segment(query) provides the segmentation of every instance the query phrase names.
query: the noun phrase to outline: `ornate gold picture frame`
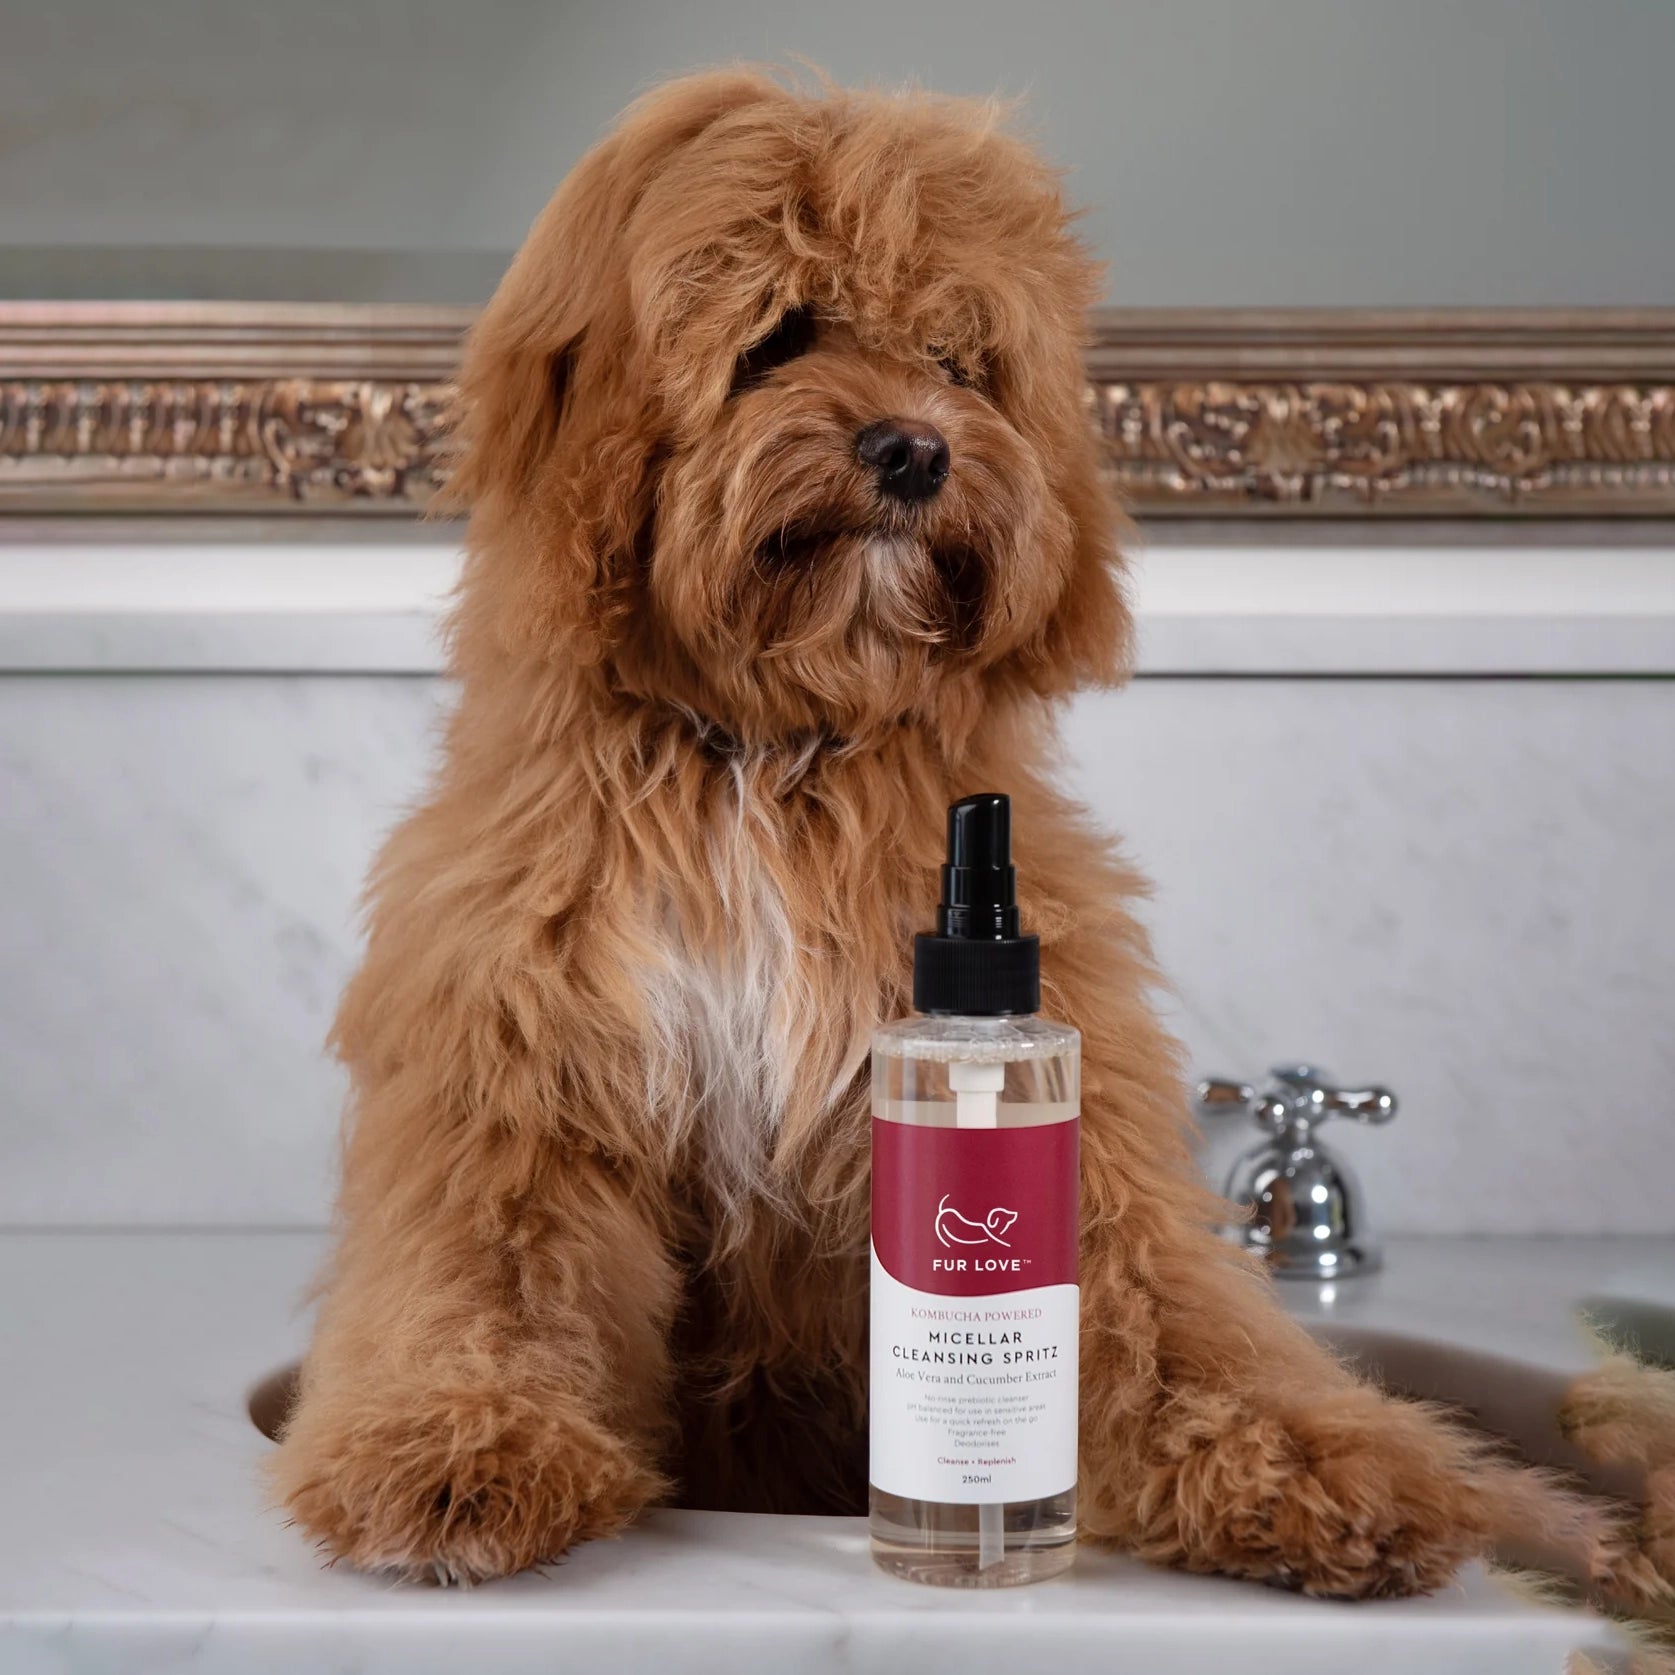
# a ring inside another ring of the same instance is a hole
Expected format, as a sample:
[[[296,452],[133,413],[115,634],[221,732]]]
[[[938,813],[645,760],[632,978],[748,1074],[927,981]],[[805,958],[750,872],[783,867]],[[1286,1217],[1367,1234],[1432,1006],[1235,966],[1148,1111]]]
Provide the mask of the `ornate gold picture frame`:
[[[1675,309],[1543,311],[1097,311],[1090,323],[1088,399],[1118,490],[1138,515],[1675,516]],[[168,512],[417,515],[441,478],[452,369],[472,313],[459,308],[246,304],[77,304],[0,302],[0,513]]]

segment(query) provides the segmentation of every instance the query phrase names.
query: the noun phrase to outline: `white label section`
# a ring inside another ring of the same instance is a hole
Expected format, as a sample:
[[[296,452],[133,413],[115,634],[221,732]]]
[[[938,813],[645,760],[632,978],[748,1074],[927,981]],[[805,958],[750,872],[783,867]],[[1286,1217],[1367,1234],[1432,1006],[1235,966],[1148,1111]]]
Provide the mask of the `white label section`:
[[[988,1296],[952,1297],[916,1291],[896,1281],[873,1252],[871,1293],[870,1480],[874,1487],[903,1497],[957,1504],[1028,1501],[1062,1493],[1077,1482],[1079,1287],[1059,1285]]]

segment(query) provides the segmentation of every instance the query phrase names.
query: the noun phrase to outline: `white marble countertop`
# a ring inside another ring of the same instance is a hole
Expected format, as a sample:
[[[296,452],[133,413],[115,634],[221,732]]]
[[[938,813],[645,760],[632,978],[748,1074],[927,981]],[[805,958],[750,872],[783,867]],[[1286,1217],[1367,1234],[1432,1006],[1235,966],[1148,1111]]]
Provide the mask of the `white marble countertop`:
[[[1358,1605],[1326,1604],[1231,1581],[1168,1574],[1090,1550],[1064,1580],[996,1594],[943,1593],[890,1579],[870,1568],[858,1520],[662,1512],[619,1541],[586,1548],[548,1572],[465,1592],[405,1587],[328,1568],[262,1501],[256,1468],[266,1447],[243,1405],[255,1379],[299,1351],[306,1327],[296,1302],[323,1246],[316,1233],[0,1233],[0,1340],[5,1346],[0,1432],[0,1669],[11,1675],[66,1671],[361,1672],[637,1670],[680,1671],[1017,1671],[1022,1667],[1189,1672],[1228,1662],[1247,1675],[1355,1670],[1362,1675],[1562,1671],[1569,1648],[1612,1645],[1607,1628],[1585,1616],[1527,1602],[1479,1568],[1437,1599]],[[1570,1316],[1570,1298],[1675,1270],[1675,1240],[1397,1241],[1382,1277],[1290,1292],[1302,1311],[1365,1327],[1459,1335],[1460,1342],[1564,1369],[1586,1365],[1586,1345]]]

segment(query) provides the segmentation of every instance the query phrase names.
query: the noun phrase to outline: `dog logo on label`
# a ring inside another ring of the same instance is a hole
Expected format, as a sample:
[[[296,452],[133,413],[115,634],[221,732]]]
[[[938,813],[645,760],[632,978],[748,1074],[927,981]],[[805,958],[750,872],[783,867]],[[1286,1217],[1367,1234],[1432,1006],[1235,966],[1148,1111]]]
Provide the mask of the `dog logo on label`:
[[[1009,1242],[1003,1236],[1018,1219],[1018,1212],[999,1207],[990,1210],[981,1222],[968,1219],[951,1206],[945,1193],[938,1207],[935,1223],[935,1235],[944,1247],[993,1243],[1010,1249]]]

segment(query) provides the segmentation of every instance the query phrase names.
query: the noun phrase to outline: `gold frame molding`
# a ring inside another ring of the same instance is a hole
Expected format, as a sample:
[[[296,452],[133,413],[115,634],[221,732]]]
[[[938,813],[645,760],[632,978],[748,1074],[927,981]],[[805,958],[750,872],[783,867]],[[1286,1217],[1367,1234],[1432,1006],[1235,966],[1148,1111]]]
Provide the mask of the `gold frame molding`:
[[[1675,516],[1675,309],[1537,311],[1100,310],[1091,319],[1088,398],[1114,483],[1137,515]],[[470,309],[256,304],[69,304],[0,302],[0,513],[357,513],[415,516],[440,480],[452,372]]]

